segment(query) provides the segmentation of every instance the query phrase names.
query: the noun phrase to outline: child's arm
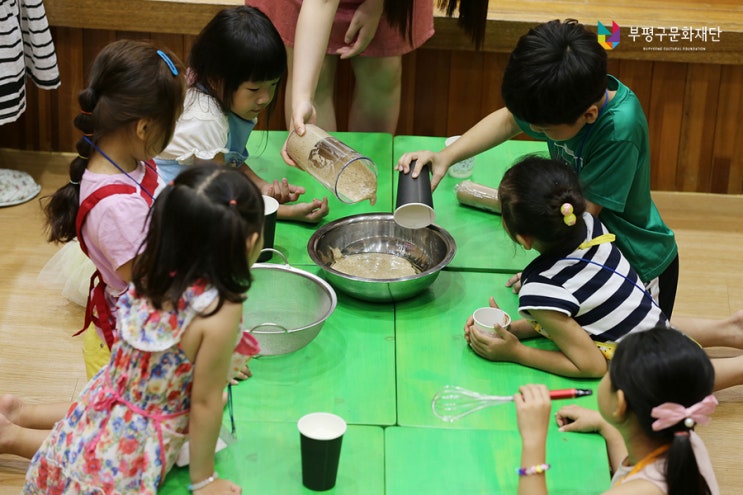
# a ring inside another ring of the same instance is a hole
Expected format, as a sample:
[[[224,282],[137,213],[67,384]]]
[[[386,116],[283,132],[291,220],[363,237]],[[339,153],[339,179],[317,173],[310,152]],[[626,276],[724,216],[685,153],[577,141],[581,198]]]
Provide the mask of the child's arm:
[[[519,388],[519,393],[514,395],[514,402],[516,407],[518,427],[522,442],[521,461],[520,468],[529,471],[540,469],[546,462],[546,449],[547,433],[551,409],[551,401],[547,387],[543,385],[526,385]],[[519,477],[518,495],[547,495],[546,474],[542,473],[524,474]]]
[[[223,393],[230,369],[232,353],[235,347],[238,335],[238,327],[242,312],[242,306],[238,303],[225,302],[221,309],[215,314],[205,318],[197,318],[190,325],[188,332],[197,332],[199,341],[194,360],[194,375],[191,396],[191,407],[189,423],[190,457],[190,475],[191,483],[198,483],[209,478],[215,471],[214,453],[222,421],[223,401]],[[219,479],[207,486],[215,490],[229,481]],[[205,487],[202,493],[209,493]]]
[[[435,189],[452,164],[483,152],[500,144],[522,132],[508,108],[504,107],[493,112],[484,118],[453,143],[437,153],[426,151],[420,151],[405,153],[398,160],[397,169],[406,173],[410,170],[411,160],[417,160],[413,173],[413,177],[417,177],[422,167],[427,163],[431,163],[432,176],[431,181],[432,189]]]
[[[329,212],[328,200],[325,196],[322,200],[314,199],[310,202],[297,203],[289,205],[280,205],[277,214],[277,218],[283,220],[296,221],[310,223],[319,223]]]
[[[496,327],[497,337],[490,337],[476,331],[470,332],[470,345],[476,353],[490,360],[514,362],[563,376],[574,377],[601,377],[607,370],[606,360],[585,331],[574,319],[557,311],[541,310],[532,310],[531,314],[550,336],[560,350],[550,351],[534,348],[521,344],[516,336],[501,328]]]
[[[556,420],[560,430],[564,432],[597,432],[605,439],[612,473],[616,471],[628,454],[626,445],[623,438],[617,429],[604,420],[599,412],[572,404],[560,408],[556,414]]]

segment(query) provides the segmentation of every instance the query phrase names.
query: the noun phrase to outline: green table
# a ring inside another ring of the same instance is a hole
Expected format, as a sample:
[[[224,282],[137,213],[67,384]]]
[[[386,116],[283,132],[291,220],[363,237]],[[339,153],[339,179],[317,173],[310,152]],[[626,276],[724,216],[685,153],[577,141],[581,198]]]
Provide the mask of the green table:
[[[521,442],[517,431],[452,430],[428,428],[390,427],[385,430],[385,470],[387,495],[406,495],[417,494],[436,495],[467,494],[499,495],[516,494],[518,481],[516,470],[519,466]],[[596,455],[605,451],[604,443],[600,436],[575,433],[562,433],[552,426],[548,432],[547,457],[552,466],[546,475],[549,494],[593,495],[609,488],[609,468],[606,456]]]
[[[290,183],[304,187],[306,191],[299,201],[328,196],[330,211],[319,225],[341,218],[356,214],[376,212],[391,213],[393,205],[392,182],[392,135],[382,133],[358,133],[338,132],[332,134],[347,145],[368,157],[376,164],[378,170],[377,183],[377,201],[373,206],[367,201],[354,204],[343,203],[311,176],[300,169],[286,165],[279,154],[288,133],[284,131],[253,131],[247,144],[250,154],[248,162],[252,169],[261,177],[267,180],[279,179],[286,177]],[[289,263],[293,265],[313,264],[307,251],[307,242],[316,229],[316,225],[298,222],[280,221],[276,227],[274,247],[286,255]],[[271,261],[278,261],[276,255]]]
[[[448,268],[464,270],[482,270],[514,273],[524,268],[537,254],[533,251],[526,251],[512,241],[503,229],[500,215],[459,204],[456,198],[455,186],[464,179],[456,179],[447,174],[442,180],[433,195],[434,208],[436,213],[436,223],[450,232],[457,244],[457,253]],[[523,155],[537,153],[547,154],[546,144],[542,142],[511,140],[481,154],[476,156],[473,174],[468,180],[493,187],[497,187],[505,171]],[[445,138],[439,137],[405,136],[395,136],[393,144],[393,152],[396,162],[398,157],[406,152],[428,149],[436,152],[444,147]]]
[[[521,383],[544,383],[551,388],[583,387],[595,389],[597,380],[571,380],[510,363],[494,363],[478,357],[463,340],[463,325],[469,315],[492,295],[516,319],[517,297],[504,285],[510,274],[523,268],[535,255],[518,247],[504,234],[498,215],[458,205],[453,191],[456,180],[446,176],[434,195],[437,222],[455,237],[458,247],[456,258],[428,289],[412,299],[394,304],[378,304],[361,301],[338,292],[338,306],[317,337],[303,349],[287,355],[255,358],[249,365],[255,376],[233,388],[238,440],[217,455],[217,471],[252,493],[278,494],[314,493],[302,487],[297,420],[306,413],[323,410],[341,415],[349,425],[343,444],[337,486],[329,493],[394,495],[467,493],[515,493],[520,445],[512,403],[481,410],[454,423],[445,423],[432,414],[431,399],[447,383],[494,395],[512,395]],[[548,476],[551,493],[592,493],[608,486],[608,465],[603,442],[597,435],[560,434],[552,425],[549,436],[548,461],[554,465]],[[331,212],[319,225],[354,214],[393,210],[398,173],[391,169],[401,152],[419,149],[441,149],[444,138],[399,136],[394,139],[387,134],[334,133],[337,137],[374,160],[379,169],[377,204],[346,205],[330,197]],[[283,177],[307,189],[306,199],[330,194],[305,172],[285,165],[278,154],[287,132],[256,132],[251,135],[249,163],[261,177],[270,180]],[[545,151],[542,143],[510,141],[477,157],[473,181],[496,187],[505,169],[524,153]],[[317,226],[292,222],[278,223],[275,246],[286,255],[290,264],[319,275],[307,252],[307,242]],[[188,468],[174,468],[160,493],[186,493]],[[527,345],[555,348],[547,339],[533,339]],[[580,405],[596,408],[596,397],[575,399]]]
[[[300,436],[295,422],[268,423],[257,422],[246,425],[238,431],[238,440],[216,454],[216,470],[222,478],[229,479],[243,487],[244,493],[268,495],[312,494],[317,492],[307,489],[302,485],[300,443]],[[382,427],[349,425],[343,439],[336,486],[324,493],[343,495],[378,495],[384,493],[384,446],[383,431]],[[165,485],[160,489],[159,494],[188,495],[189,473],[187,467],[174,467],[166,478]]]
[[[350,424],[391,425],[396,423],[395,375],[394,310],[392,306],[369,303],[338,293],[338,305],[316,338],[303,348],[295,352],[282,355],[258,357],[249,363],[253,377],[233,387],[235,414],[240,423],[245,418],[258,421],[295,421],[308,412],[331,411],[343,417]],[[315,273],[320,270],[307,267],[307,271]]]
[[[456,385],[481,393],[493,395],[513,395],[521,384],[542,383],[553,389],[578,387],[595,389],[599,381],[569,379],[516,364],[491,362],[479,356],[470,349],[463,337],[463,325],[475,309],[488,304],[488,298],[492,295],[504,311],[508,312],[514,320],[519,318],[517,311],[517,296],[504,286],[508,274],[444,271],[428,291],[419,297],[396,304],[396,363],[398,424],[402,426],[424,426],[440,428],[473,428],[507,430],[515,429],[515,412],[509,405],[500,405],[476,412],[453,423],[445,423],[432,413],[431,399],[444,385]],[[555,345],[547,339],[538,338],[525,341],[525,344],[553,350]],[[574,400],[581,405],[595,408],[595,395]]]

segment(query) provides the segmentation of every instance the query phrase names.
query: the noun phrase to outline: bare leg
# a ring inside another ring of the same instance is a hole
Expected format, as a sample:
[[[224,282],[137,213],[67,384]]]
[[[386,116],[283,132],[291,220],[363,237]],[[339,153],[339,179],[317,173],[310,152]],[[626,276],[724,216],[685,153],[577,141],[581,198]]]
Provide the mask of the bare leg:
[[[315,93],[315,107],[317,114],[317,125],[328,132],[337,130],[337,124],[334,103],[334,93],[337,63],[338,57],[325,55],[317,86]]]
[[[349,130],[356,132],[385,132],[394,134],[396,130],[400,109],[402,66],[401,57],[356,57],[351,60],[355,78],[354,92],[349,115]]]
[[[27,404],[17,397],[9,394],[0,396],[0,414],[7,420],[20,427],[41,430],[50,430],[56,422],[64,418],[70,406],[70,403],[32,404]]]
[[[716,391],[734,386],[743,384],[743,356],[738,356],[727,358],[713,358],[712,361],[715,371],[715,377],[714,390]]]
[[[0,453],[17,455],[29,459],[37,452],[48,435],[50,431],[47,430],[24,428],[12,423],[8,418],[0,413]]]
[[[739,310],[727,318],[720,320],[677,317],[673,319],[672,323],[674,327],[682,331],[691,337],[704,347],[727,347],[743,349],[743,310]]]

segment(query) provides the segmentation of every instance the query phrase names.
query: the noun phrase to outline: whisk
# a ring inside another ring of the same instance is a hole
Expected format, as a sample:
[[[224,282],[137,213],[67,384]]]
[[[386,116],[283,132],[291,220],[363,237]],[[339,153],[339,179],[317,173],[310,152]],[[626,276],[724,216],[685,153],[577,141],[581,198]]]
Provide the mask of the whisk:
[[[513,396],[498,396],[481,394],[458,386],[446,385],[434,395],[432,402],[432,408],[434,415],[446,422],[454,422],[474,412],[488,407],[513,401]],[[572,388],[550,391],[550,398],[555,399],[565,399],[592,395],[592,390]]]

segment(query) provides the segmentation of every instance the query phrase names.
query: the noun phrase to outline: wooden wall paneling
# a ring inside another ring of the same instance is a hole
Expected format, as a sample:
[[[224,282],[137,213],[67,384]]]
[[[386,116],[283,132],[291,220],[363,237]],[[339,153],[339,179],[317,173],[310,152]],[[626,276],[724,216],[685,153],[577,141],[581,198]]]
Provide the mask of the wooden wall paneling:
[[[482,93],[482,107],[481,116],[476,120],[480,120],[489,114],[505,105],[501,95],[501,88],[503,75],[508,59],[508,54],[500,53],[489,53],[483,52],[483,71],[481,79]],[[474,121],[470,123],[469,127],[475,126],[476,122]]]
[[[743,124],[743,95],[741,91],[743,84],[743,66],[726,66],[722,68],[717,118],[715,124],[716,131],[714,147],[715,153],[712,163],[711,192],[737,194],[743,193]]]
[[[448,53],[436,50],[421,50],[417,53],[415,70],[416,74],[414,101],[415,101],[414,134],[428,136],[442,136],[446,134],[448,114],[449,78],[445,77],[451,72],[451,58]]]
[[[681,140],[679,144],[679,152],[676,182],[677,186],[676,190],[698,192],[709,190],[712,171],[712,161],[714,142],[715,128],[713,124],[716,120],[721,70],[721,66],[710,64],[690,64],[687,79]]]
[[[609,71],[609,73],[615,76],[635,93],[647,116],[650,106],[650,100],[653,77],[653,62],[630,60],[618,60],[618,68],[615,72]]]
[[[83,30],[68,28],[57,28],[55,34],[55,45],[60,71],[61,84],[52,110],[55,114],[57,126],[55,149],[66,151],[74,151],[74,145],[79,139],[79,133],[72,124],[72,120],[79,111],[77,95],[86,82],[85,78],[88,68],[84,59],[84,52],[81,48],[84,43]]]
[[[655,65],[653,71],[653,81],[651,89],[651,98],[647,117],[649,127],[652,169],[651,186],[653,190],[676,190],[675,178],[678,159],[678,146],[681,136],[682,120],[687,68],[687,64],[679,63],[664,63]]]
[[[408,53],[402,57],[402,72],[401,95],[400,114],[396,131],[396,134],[403,135],[410,135],[414,133],[415,96],[415,89],[417,74],[415,69],[417,57],[419,50]]]
[[[159,48],[165,47],[172,51],[180,60],[184,67],[187,63],[187,53],[184,46],[184,36],[179,34],[153,33],[150,40],[153,44],[155,46]]]
[[[482,95],[483,61],[484,57],[481,52],[463,51],[453,51],[451,57],[451,68],[449,73],[448,110],[448,115],[445,135],[449,136],[462,134],[472,126],[486,114],[487,110],[482,107]]]

